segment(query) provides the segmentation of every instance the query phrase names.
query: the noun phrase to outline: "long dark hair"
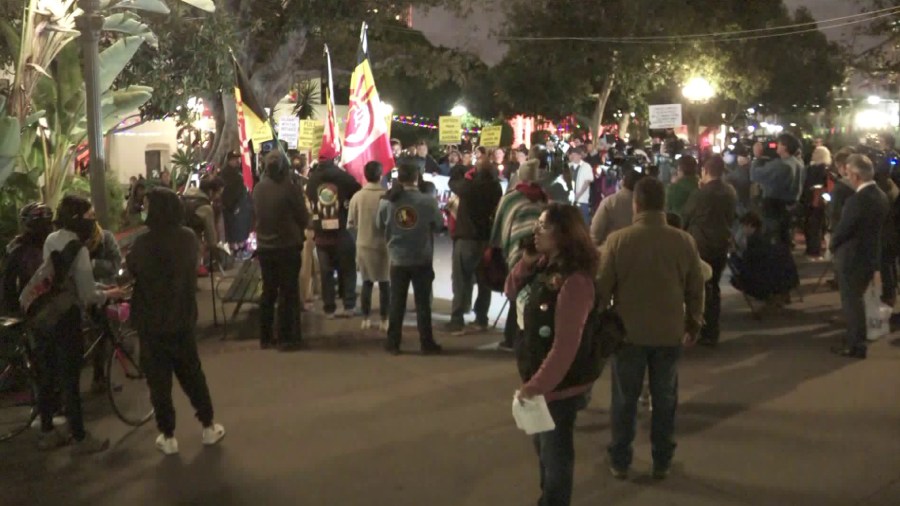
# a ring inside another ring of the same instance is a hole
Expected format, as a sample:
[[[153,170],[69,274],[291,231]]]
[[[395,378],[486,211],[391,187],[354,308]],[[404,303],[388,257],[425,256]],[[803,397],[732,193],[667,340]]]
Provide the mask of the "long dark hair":
[[[165,187],[156,187],[146,194],[146,199],[148,200],[149,206],[146,224],[150,230],[156,231],[159,230],[174,229],[181,226],[184,221],[184,209],[182,203],[177,194]]]
[[[556,268],[566,275],[576,272],[585,272],[593,278],[597,272],[599,261],[598,253],[590,237],[589,230],[580,211],[576,207],[566,204],[552,203],[545,208],[547,224],[552,226],[559,251],[555,264]]]

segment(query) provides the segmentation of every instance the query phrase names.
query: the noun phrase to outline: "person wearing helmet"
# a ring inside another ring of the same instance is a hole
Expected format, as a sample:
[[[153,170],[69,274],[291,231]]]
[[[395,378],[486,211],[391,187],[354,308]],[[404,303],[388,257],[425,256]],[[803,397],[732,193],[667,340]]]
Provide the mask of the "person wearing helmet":
[[[34,202],[27,205],[20,211],[19,218],[21,233],[8,244],[6,249],[7,253],[6,261],[3,269],[2,300],[0,307],[4,315],[21,315],[21,309],[19,303],[19,297],[25,286],[43,262],[43,246],[47,237],[53,230],[53,213],[51,208],[41,203]]]

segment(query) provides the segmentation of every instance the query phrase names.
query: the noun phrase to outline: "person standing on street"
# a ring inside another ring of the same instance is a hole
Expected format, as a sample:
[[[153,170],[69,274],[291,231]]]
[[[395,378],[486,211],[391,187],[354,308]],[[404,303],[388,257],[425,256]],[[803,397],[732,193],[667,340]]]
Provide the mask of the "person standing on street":
[[[361,185],[349,174],[335,164],[334,160],[320,160],[318,168],[311,173],[305,190],[311,206],[313,224],[316,232],[315,239],[321,277],[322,293],[326,318],[351,317],[356,304],[356,247],[354,239],[347,229],[347,219],[350,201],[354,194],[361,189]],[[343,300],[343,309],[338,309],[335,301],[339,291]],[[336,291],[335,273],[342,286]]]
[[[831,352],[846,357],[864,359],[867,355],[866,334],[867,328],[865,310],[864,295],[881,265],[881,237],[883,224],[889,212],[888,199],[874,181],[874,166],[870,159],[862,155],[852,155],[847,160],[846,170],[848,182],[857,192],[846,201],[840,221],[833,231],[830,248],[834,256],[843,313],[847,324],[847,334],[842,345],[833,347]]]
[[[695,240],[701,259],[712,267],[712,277],[706,282],[705,297],[704,323],[698,343],[707,346],[715,346],[720,338],[719,319],[721,308],[720,280],[727,263],[728,252],[731,246],[732,229],[738,202],[736,191],[731,185],[721,180],[725,170],[724,160],[720,155],[713,155],[703,164],[701,185],[700,189],[691,196],[683,209],[683,218],[685,229]]]
[[[260,306],[260,346],[265,349],[271,347],[275,341],[274,330],[276,301],[278,306],[278,350],[291,351],[302,347],[300,319],[300,299],[299,280],[305,231],[310,220],[301,191],[290,177],[287,160],[280,151],[272,151],[266,157],[263,177],[254,189],[253,199],[257,223],[257,253],[259,258],[263,284]]]
[[[211,398],[198,353],[195,335],[198,313],[196,293],[197,284],[194,272],[198,254],[198,240],[191,230],[183,226],[182,205],[177,195],[166,187],[150,190],[146,198],[148,232],[136,240],[126,260],[127,268],[135,280],[131,321],[140,338],[140,359],[150,390],[159,434],[155,443],[157,449],[168,456],[180,452],[175,435],[175,412],[172,400],[172,378],[174,374],[191,403],[202,426],[201,439],[204,445],[215,445],[225,436],[225,428],[215,422]]]
[[[611,472],[615,478],[626,479],[633,456],[632,444],[636,429],[636,412],[645,374],[649,372],[652,413],[651,439],[654,477],[661,480],[668,475],[675,448],[674,433],[678,379],[677,366],[683,344],[693,344],[700,330],[702,320],[704,288],[700,257],[692,237],[687,233],[667,225],[665,212],[665,189],[661,182],[652,178],[645,178],[636,185],[634,195],[634,224],[611,235],[601,249],[597,291],[598,303],[605,307],[614,299],[614,308],[623,320],[627,339],[612,360],[612,441],[608,448]]]
[[[453,250],[452,275],[453,297],[451,319],[446,328],[450,332],[460,334],[465,332],[464,314],[472,308],[472,292],[477,280],[478,296],[474,304],[475,318],[473,329],[479,331],[485,331],[488,327],[488,315],[491,299],[491,289],[477,278],[477,271],[491,236],[492,222],[502,194],[502,189],[491,161],[485,157],[478,167],[464,174],[458,174],[449,181],[449,188],[459,197],[459,201],[453,236]]]
[[[375,227],[385,235],[390,259],[391,297],[389,325],[385,350],[392,355],[399,355],[403,323],[410,283],[413,287],[421,349],[424,354],[439,354],[443,349],[434,341],[431,317],[431,298],[434,276],[433,263],[434,241],[433,234],[442,228],[443,220],[435,198],[420,192],[418,184],[420,174],[418,166],[414,161],[403,160],[398,168],[398,184],[391,189],[380,202]]]
[[[800,150],[800,142],[792,135],[785,133],[778,136],[776,151],[779,158],[771,159],[764,157],[764,145],[758,141],[753,148],[755,159],[751,167],[751,181],[760,185],[763,193],[762,214],[765,221],[766,233],[770,238],[788,246],[792,246],[791,217],[790,208],[795,205],[800,197],[803,185],[803,163],[797,156]]]
[[[684,206],[692,195],[699,189],[698,164],[697,159],[690,155],[685,155],[678,159],[676,180],[668,186],[666,195],[667,207],[666,211],[682,215]]]
[[[591,187],[595,179],[593,169],[584,159],[586,152],[581,146],[570,150],[569,155],[570,169],[573,175],[573,204],[577,206],[583,217],[585,223],[589,226],[591,222]]]
[[[533,440],[539,459],[542,496],[537,503],[542,506],[567,506],[571,502],[575,461],[574,428],[577,412],[587,406],[586,395],[602,370],[602,362],[591,355],[591,340],[594,327],[594,277],[597,268],[598,258],[582,216],[576,207],[554,202],[542,213],[534,230],[534,245],[511,270],[506,282],[506,294],[519,307],[524,329],[523,343],[516,350],[519,373],[523,383],[515,396],[520,400],[543,395],[556,428],[534,435]]]
[[[247,240],[251,231],[253,220],[252,212],[253,206],[252,200],[243,180],[241,159],[239,153],[228,153],[226,165],[222,170],[222,176],[224,187],[221,199],[226,240],[233,252],[242,259],[250,258],[247,249]]]
[[[597,246],[601,246],[611,233],[631,225],[633,221],[633,191],[637,182],[643,178],[642,174],[634,170],[629,170],[625,173],[621,189],[613,195],[605,198],[601,202],[592,220],[590,231],[593,242]]]
[[[363,169],[368,184],[351,199],[347,225],[348,229],[356,230],[356,243],[357,247],[356,262],[363,280],[362,291],[360,299],[363,320],[361,326],[362,330],[368,330],[373,326],[370,317],[371,313],[372,293],[375,283],[378,283],[380,302],[379,307],[381,319],[380,330],[385,333],[388,329],[388,318],[390,306],[390,267],[386,243],[383,234],[376,227],[375,220],[382,198],[387,191],[380,185],[383,169],[382,163],[370,160]]]

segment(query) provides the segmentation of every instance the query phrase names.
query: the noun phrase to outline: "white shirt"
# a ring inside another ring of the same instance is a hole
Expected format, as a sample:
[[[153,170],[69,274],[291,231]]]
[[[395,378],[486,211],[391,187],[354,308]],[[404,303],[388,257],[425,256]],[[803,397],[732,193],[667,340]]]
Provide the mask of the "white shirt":
[[[586,183],[591,183],[595,180],[592,167],[587,163],[582,161],[578,164],[570,164],[573,176],[574,185],[574,189],[572,198],[580,192],[585,184]],[[590,202],[590,191],[588,188],[575,203],[588,205]]]
[[[864,189],[866,187],[875,185],[877,184],[873,181],[867,181],[869,182],[862,183],[856,190],[857,193]]]

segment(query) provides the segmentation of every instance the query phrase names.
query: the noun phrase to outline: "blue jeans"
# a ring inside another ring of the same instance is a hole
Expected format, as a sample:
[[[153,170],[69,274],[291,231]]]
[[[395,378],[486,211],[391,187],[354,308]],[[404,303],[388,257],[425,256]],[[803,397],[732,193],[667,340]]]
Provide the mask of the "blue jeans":
[[[649,383],[652,400],[652,415],[651,438],[654,467],[664,468],[669,466],[676,446],[673,435],[677,400],[677,365],[681,352],[681,346],[659,347],[625,345],[614,357],[612,364],[612,400],[611,413],[612,441],[608,448],[611,465],[619,469],[629,469],[633,456],[632,443],[635,437],[637,404],[642,390],[645,371],[649,371]]]
[[[581,213],[587,225],[590,226],[592,221],[590,204],[577,203],[577,206]]]
[[[537,506],[569,506],[572,494],[575,457],[574,440],[574,428],[577,412],[587,406],[583,395],[573,397],[559,400],[548,403],[548,408],[556,426],[554,430],[537,434],[533,436],[534,445],[539,457],[540,477],[542,495]]]

